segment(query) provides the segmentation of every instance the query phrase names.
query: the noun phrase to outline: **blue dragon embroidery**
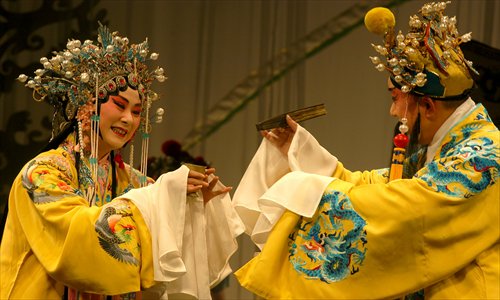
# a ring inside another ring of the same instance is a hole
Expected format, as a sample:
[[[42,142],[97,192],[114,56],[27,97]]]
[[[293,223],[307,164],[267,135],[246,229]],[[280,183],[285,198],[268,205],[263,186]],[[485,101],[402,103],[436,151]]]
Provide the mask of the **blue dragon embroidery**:
[[[499,177],[499,153],[493,141],[487,137],[470,138],[473,131],[480,130],[480,126],[476,124],[470,124],[461,129],[462,137],[456,134],[452,135],[451,139],[448,143],[444,144],[440,152],[440,159],[431,162],[420,172],[416,176],[426,182],[428,186],[438,191],[454,197],[463,197],[467,198],[479,193],[497,181]]]
[[[345,278],[350,274],[355,274],[364,260],[366,252],[365,244],[367,243],[365,227],[366,223],[352,208],[349,198],[344,194],[337,191],[325,192],[320,202],[317,214],[311,219],[303,218],[296,230],[289,237],[289,259],[296,271],[310,279],[318,279],[327,283],[339,281]]]

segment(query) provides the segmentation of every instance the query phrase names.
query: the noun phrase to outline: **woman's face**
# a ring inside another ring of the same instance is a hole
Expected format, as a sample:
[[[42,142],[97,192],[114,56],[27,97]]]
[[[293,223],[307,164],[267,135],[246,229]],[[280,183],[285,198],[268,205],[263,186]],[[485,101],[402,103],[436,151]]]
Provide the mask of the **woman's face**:
[[[100,129],[99,152],[98,154],[100,158],[109,153],[110,151],[120,149],[132,138],[140,123],[140,117],[142,106],[142,104],[137,91],[129,88],[126,91],[122,92],[115,96],[110,96],[107,102],[101,105],[100,118]]]

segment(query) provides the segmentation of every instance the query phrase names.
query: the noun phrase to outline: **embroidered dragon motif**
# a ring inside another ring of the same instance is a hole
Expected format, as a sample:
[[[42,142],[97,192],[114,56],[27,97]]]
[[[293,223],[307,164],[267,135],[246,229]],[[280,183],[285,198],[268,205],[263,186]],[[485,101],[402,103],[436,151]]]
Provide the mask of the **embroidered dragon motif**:
[[[310,279],[318,279],[327,283],[339,281],[345,278],[350,274],[355,274],[364,260],[366,252],[365,244],[367,243],[365,227],[366,223],[352,208],[349,198],[344,194],[337,191],[325,192],[320,202],[316,215],[311,219],[303,218],[294,232],[289,237],[289,259],[296,271]]]
[[[427,183],[427,185],[437,191],[454,197],[467,198],[477,194],[496,182],[499,178],[499,152],[493,140],[485,136],[474,138],[470,138],[473,132],[479,130],[481,126],[473,123],[463,127],[460,132],[460,135],[456,134],[451,135],[450,141],[444,144],[440,152],[440,158],[431,162],[415,176],[418,177]]]

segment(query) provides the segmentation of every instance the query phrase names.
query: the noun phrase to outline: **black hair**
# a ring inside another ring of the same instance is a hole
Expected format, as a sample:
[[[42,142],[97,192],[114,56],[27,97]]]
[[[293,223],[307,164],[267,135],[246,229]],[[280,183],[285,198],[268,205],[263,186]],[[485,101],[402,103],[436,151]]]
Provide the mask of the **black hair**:
[[[117,189],[116,175],[116,171],[115,156],[114,150],[113,149],[110,153],[110,160],[112,171],[112,181],[111,186],[112,184],[112,194],[111,199],[114,199],[117,195],[116,189]]]
[[[78,125],[76,119],[74,119],[67,125],[65,129],[61,131],[58,135],[52,138],[38,153],[38,154],[44,152],[55,149],[73,132],[78,131],[77,127]]]

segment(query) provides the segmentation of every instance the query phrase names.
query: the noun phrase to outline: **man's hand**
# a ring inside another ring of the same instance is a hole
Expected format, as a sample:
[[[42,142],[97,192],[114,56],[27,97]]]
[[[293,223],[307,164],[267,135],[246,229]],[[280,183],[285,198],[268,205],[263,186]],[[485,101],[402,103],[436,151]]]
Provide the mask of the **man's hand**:
[[[261,135],[269,141],[275,146],[276,146],[281,153],[286,156],[288,155],[288,151],[297,128],[298,124],[287,114],[286,120],[289,127],[285,128],[275,128],[269,131],[264,130],[260,131]]]

